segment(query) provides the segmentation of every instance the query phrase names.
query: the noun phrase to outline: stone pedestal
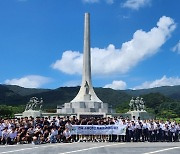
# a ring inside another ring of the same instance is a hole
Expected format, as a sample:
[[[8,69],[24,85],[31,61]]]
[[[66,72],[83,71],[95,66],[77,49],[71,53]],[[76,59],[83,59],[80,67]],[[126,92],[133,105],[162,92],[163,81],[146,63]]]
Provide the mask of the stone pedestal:
[[[129,111],[126,113],[127,117],[128,115],[130,119],[131,118],[132,119],[134,115],[136,120],[139,116],[141,120],[152,119],[155,117],[152,115],[151,115],[145,111]]]
[[[22,115],[24,117],[34,117],[32,118],[41,117],[42,116],[42,112],[41,111],[31,110],[26,110],[28,111],[24,111]]]
[[[95,113],[93,112],[97,113],[100,113],[104,115],[105,112],[105,114],[109,112],[111,113],[111,111],[109,111],[108,104],[101,102],[86,101],[82,101],[80,102],[75,102],[65,103],[64,108],[59,108],[57,109],[57,113],[67,114],[68,112],[68,114],[77,113],[75,114],[80,113]]]
[[[78,114],[77,112],[77,117],[78,119],[83,118],[97,117],[98,118],[106,117],[106,113],[104,111],[104,113],[90,112],[83,112],[81,113],[80,111]]]

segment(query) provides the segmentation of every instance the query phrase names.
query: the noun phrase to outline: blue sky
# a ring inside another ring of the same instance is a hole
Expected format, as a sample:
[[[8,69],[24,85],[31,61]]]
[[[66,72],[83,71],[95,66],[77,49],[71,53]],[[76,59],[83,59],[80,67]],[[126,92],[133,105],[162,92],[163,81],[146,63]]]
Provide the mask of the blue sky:
[[[136,89],[157,87],[167,85],[180,85],[180,19],[179,0],[85,0],[0,0],[0,83],[18,85],[25,87],[44,88],[56,88],[64,86],[73,86],[80,85],[81,81],[82,54],[83,40],[84,13],[89,12],[91,16],[92,75],[93,85],[96,87],[109,87],[115,89],[126,89],[131,88]]]

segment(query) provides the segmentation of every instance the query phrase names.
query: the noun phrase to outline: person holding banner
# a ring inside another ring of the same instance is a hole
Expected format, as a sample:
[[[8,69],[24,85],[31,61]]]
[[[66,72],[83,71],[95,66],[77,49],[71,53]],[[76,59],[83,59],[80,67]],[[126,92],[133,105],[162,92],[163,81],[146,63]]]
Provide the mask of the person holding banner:
[[[126,140],[126,134],[120,134],[122,135],[118,135],[118,140],[116,141],[121,142],[125,142]],[[123,126],[126,130],[127,128],[127,124],[125,120],[124,119],[120,119],[119,121],[119,125]]]
[[[10,134],[15,142],[17,139],[17,144],[29,143],[38,144],[52,142],[75,142],[79,141],[92,142],[131,142],[135,141],[140,142],[144,142],[148,141],[153,142],[178,142],[180,138],[179,134],[180,130],[180,124],[173,121],[167,120],[166,122],[162,120],[146,120],[142,121],[139,119],[130,121],[128,117],[124,118],[123,117],[117,118],[118,117],[110,118],[112,117],[102,118],[98,118],[94,117],[77,119],[76,117],[71,118],[69,117],[53,117],[53,120],[46,118],[41,118],[37,117],[36,119],[26,117],[28,118],[6,119],[0,119],[0,143],[7,144],[7,139],[6,134],[12,131],[12,126],[17,130],[17,135],[13,138],[14,134]]]

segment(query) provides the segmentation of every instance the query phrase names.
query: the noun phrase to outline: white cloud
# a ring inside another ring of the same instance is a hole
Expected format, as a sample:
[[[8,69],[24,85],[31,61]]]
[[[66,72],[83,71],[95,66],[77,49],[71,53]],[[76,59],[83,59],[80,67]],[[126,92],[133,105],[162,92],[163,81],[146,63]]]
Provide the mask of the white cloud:
[[[65,51],[62,56],[62,59],[58,60],[53,64],[52,65],[53,68],[59,70],[68,74],[81,74],[82,68],[82,64],[83,64],[82,60],[83,56],[80,52],[74,51]]]
[[[180,39],[179,41],[172,49],[173,52],[176,52],[180,54]]]
[[[40,88],[42,85],[47,83],[51,81],[51,79],[50,78],[37,75],[28,75],[30,76],[26,76],[21,78],[9,79],[5,80],[5,82],[3,83],[10,85],[16,85],[27,88]]]
[[[137,86],[134,88],[132,89],[145,89],[157,87],[166,86],[171,86],[180,85],[180,78],[178,77],[172,77],[166,78],[168,77],[164,76],[160,79],[158,79],[154,81],[150,81],[152,82],[148,81],[147,81],[142,84],[143,85]]]
[[[122,7],[129,8],[134,10],[138,10],[139,8],[144,7],[150,4],[151,0],[127,0],[126,2],[122,4]]]
[[[120,80],[118,81],[114,81],[110,84],[105,85],[104,88],[110,88],[116,90],[122,90],[126,89],[127,85],[126,86],[126,82]]]
[[[81,0],[85,3],[97,3],[101,0]]]
[[[92,66],[92,73],[98,75],[121,74],[128,72],[129,70],[135,66],[141,61],[155,54],[159,51],[159,49],[167,40],[170,36],[173,30],[175,29],[176,25],[171,17],[162,16],[157,23],[157,27],[153,27],[150,31],[146,32],[142,30],[138,30],[134,33],[133,37],[130,41],[123,43],[121,48],[120,49],[116,49],[114,45],[110,44],[107,48],[102,49],[98,48],[91,48]],[[61,59],[56,61],[53,65],[52,63],[52,68],[56,69],[68,74],[81,74],[82,70],[82,64],[83,54],[79,52],[75,51],[65,51],[63,54]]]

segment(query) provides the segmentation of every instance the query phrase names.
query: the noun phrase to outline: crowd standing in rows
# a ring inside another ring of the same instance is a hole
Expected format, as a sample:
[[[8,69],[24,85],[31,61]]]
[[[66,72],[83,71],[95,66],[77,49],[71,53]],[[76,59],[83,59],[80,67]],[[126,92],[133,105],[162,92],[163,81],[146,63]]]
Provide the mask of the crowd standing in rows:
[[[89,142],[87,141],[96,142],[147,142],[145,141],[152,142],[178,142],[180,139],[180,123],[176,123],[175,121],[149,120],[140,120],[139,117],[136,121],[134,116],[132,120],[128,118],[119,117],[111,118],[110,117],[104,118],[86,118],[78,119],[75,117],[72,118],[68,117],[55,117],[51,118],[49,117],[45,117],[39,118],[41,117],[33,118],[31,117],[29,118],[26,117],[24,118],[4,119],[0,118],[0,144],[25,144],[29,143],[36,144],[52,143],[69,142]],[[126,135],[71,135],[71,131],[72,125],[126,125]]]

